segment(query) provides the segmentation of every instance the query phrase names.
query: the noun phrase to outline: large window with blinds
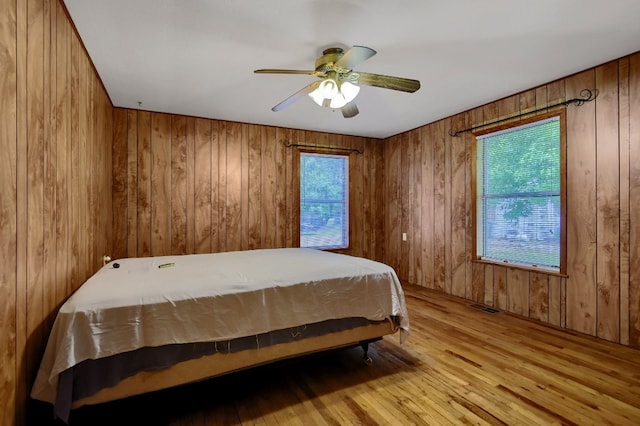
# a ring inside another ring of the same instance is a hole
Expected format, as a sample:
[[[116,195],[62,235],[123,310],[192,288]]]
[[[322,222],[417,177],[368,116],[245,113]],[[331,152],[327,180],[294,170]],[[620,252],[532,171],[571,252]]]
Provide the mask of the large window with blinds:
[[[344,155],[300,152],[300,246],[309,248],[328,249],[348,248],[349,244],[349,155]]]
[[[517,265],[536,269],[563,272],[564,262],[564,210],[565,202],[563,169],[565,171],[564,113],[519,122],[513,126],[476,135],[477,139],[476,188],[476,258],[487,261]]]

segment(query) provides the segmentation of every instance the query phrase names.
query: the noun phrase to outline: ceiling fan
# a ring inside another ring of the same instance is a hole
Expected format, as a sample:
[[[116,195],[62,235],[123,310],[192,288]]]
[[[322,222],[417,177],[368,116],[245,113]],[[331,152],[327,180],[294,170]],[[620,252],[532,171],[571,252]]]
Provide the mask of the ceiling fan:
[[[337,47],[329,48],[323,51],[323,55],[316,60],[314,70],[262,69],[255,70],[254,73],[271,74],[301,74],[315,76],[322,79],[311,83],[273,107],[272,111],[281,111],[306,95],[310,96],[318,105],[335,109],[340,109],[345,118],[354,117],[359,112],[354,100],[360,89],[359,85],[365,85],[413,93],[420,88],[420,82],[416,80],[398,77],[354,71],[354,68],[377,53],[374,49],[362,46],[354,46],[346,51]]]

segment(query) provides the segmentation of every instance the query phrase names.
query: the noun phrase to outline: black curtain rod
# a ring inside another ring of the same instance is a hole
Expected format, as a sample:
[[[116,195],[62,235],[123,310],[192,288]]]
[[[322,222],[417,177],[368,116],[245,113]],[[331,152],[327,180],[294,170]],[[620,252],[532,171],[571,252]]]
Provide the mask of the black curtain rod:
[[[349,148],[330,146],[315,145],[305,144],[293,144],[288,142],[284,142],[286,147],[299,147],[319,149],[345,151],[355,152],[362,155],[365,151],[354,148]]]
[[[520,118],[529,115],[544,111],[560,106],[566,107],[573,103],[576,106],[580,106],[587,102],[594,100],[597,96],[597,90],[583,89],[580,93],[581,97],[568,100],[527,112],[514,116],[501,119],[491,122],[456,131],[450,128],[448,132],[450,136],[454,137],[458,136],[462,133],[473,131],[503,122]]]

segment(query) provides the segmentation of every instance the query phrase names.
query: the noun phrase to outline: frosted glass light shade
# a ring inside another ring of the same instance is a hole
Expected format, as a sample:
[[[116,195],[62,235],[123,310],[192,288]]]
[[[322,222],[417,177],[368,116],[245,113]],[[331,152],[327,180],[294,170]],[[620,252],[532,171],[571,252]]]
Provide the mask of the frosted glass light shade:
[[[352,101],[356,97],[360,90],[360,87],[349,82],[343,82],[340,88],[340,91],[344,97],[347,103]]]
[[[333,97],[329,106],[333,109],[337,109],[341,108],[347,104],[347,102],[345,98],[342,94],[343,93],[339,93]]]
[[[312,91],[309,95],[314,101],[314,102],[320,106],[324,106],[324,102],[325,98],[319,92],[317,88],[316,89]]]
[[[336,81],[330,78],[329,78],[321,82],[321,83],[317,89],[320,93],[325,99],[331,99],[339,93],[338,85]]]
[[[308,95],[320,106],[329,106],[335,96],[339,94],[339,90],[337,82],[333,79],[329,78],[321,82],[319,86],[313,91]]]

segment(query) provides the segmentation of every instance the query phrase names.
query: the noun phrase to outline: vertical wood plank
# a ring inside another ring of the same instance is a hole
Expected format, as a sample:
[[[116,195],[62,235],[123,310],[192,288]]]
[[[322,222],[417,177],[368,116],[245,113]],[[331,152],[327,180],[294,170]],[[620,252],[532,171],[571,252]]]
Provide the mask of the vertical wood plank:
[[[212,251],[211,236],[211,222],[212,202],[211,197],[212,193],[211,189],[212,183],[212,157],[211,153],[212,149],[211,145],[212,133],[211,121],[204,119],[196,119],[195,124],[195,188],[194,192],[195,200],[195,253],[209,253]]]
[[[449,221],[446,216],[445,197],[446,187],[445,171],[446,165],[445,134],[447,130],[446,123],[442,120],[435,123],[435,130],[433,142],[433,162],[434,166],[433,177],[434,221],[433,233],[434,265],[434,287],[436,290],[445,291],[446,260],[446,228],[445,223]]]
[[[445,154],[444,173],[445,182],[444,183],[444,213],[445,217],[444,236],[445,247],[444,256],[445,263],[444,276],[444,290],[447,294],[451,294],[452,288],[452,258],[453,254],[452,251],[453,247],[452,240],[452,224],[453,220],[452,207],[452,157],[451,137],[447,131],[452,128],[455,117],[448,117],[442,121],[444,125],[442,136],[444,141]]]
[[[549,323],[549,274],[532,272],[529,274],[530,278],[529,311],[528,316],[534,319]]]
[[[518,101],[519,103],[518,108],[520,113],[526,113],[536,108],[536,104],[537,90],[540,88],[536,88],[520,93],[518,97]],[[546,88],[547,87],[543,86],[545,91],[546,92]],[[544,97],[546,98],[546,93]]]
[[[56,4],[56,60],[56,89],[55,93],[56,111],[56,202],[55,209],[56,231],[56,284],[55,303],[58,307],[69,292],[67,271],[69,254],[68,211],[68,190],[67,169],[68,165],[67,156],[69,141],[67,128],[68,120],[68,82],[67,75],[68,58],[66,46],[67,34],[66,16],[60,4]]]
[[[113,111],[114,119],[113,152],[113,174],[112,195],[114,207],[113,218],[113,228],[114,236],[112,257],[116,259],[127,257],[127,247],[128,219],[127,210],[128,204],[127,165],[128,146],[127,133],[128,114],[126,110],[117,108]]]
[[[0,193],[2,197],[0,208],[0,245],[0,298],[3,302],[0,319],[3,325],[0,329],[0,344],[3,349],[0,353],[0,363],[4,366],[0,371],[0,380],[4,385],[0,387],[0,409],[7,424],[13,424],[16,420],[16,386],[17,376],[16,365],[18,349],[16,345],[16,321],[17,309],[16,302],[17,280],[16,272],[17,258],[17,216],[25,212],[18,212],[16,199],[17,195],[17,142],[18,132],[16,120],[18,95],[17,94],[17,58],[16,45],[17,39],[16,2],[3,0],[0,4],[0,49],[2,56],[0,63],[0,148],[2,152],[0,159]]]
[[[422,285],[428,288],[434,288],[434,241],[433,237],[434,217],[434,201],[433,196],[434,190],[433,181],[434,177],[433,158],[433,145],[435,126],[432,124],[421,128],[422,150],[421,163],[422,181],[422,210],[421,214],[422,232],[421,256],[422,258],[423,272]]]
[[[423,202],[422,169],[423,169],[422,158],[422,142],[421,138],[422,132],[419,130],[413,130],[410,133],[412,168],[412,174],[410,181],[414,188],[411,198],[411,202],[412,228],[411,233],[413,246],[412,257],[412,267],[414,270],[414,281],[416,285],[423,286],[422,243],[422,229],[423,225],[421,221],[422,217],[421,213]]]
[[[69,68],[70,76],[70,121],[69,125],[70,135],[70,149],[68,153],[68,159],[70,166],[68,170],[68,178],[70,182],[71,190],[69,205],[70,251],[69,268],[68,272],[70,276],[70,293],[76,290],[82,283],[79,279],[79,244],[80,232],[84,232],[79,228],[80,208],[80,183],[79,144],[79,99],[81,95],[79,91],[79,58],[83,53],[79,40],[74,32],[70,27],[69,32],[68,50],[70,57],[70,64]],[[109,217],[113,218],[113,213],[109,211]],[[108,114],[113,115],[110,109]],[[109,158],[113,160],[113,154]],[[112,232],[109,226],[108,232]],[[108,147],[112,145],[107,142]],[[109,225],[113,226],[113,221]]]
[[[618,102],[618,62],[612,62],[596,68],[596,87],[598,94],[596,101],[597,142],[596,151],[596,164],[597,176],[596,197],[597,277],[597,336],[615,342],[619,342],[620,332],[620,311],[619,307],[620,297],[619,244],[620,238],[619,167]]]
[[[294,247],[296,243],[297,227],[295,223],[296,214],[299,208],[296,204],[296,198],[294,193],[296,185],[295,184],[298,178],[294,174],[294,149],[290,147],[285,149],[285,178],[288,183],[287,188],[287,200],[286,213],[288,220],[286,228],[286,247]],[[289,134],[289,142],[292,144],[300,143],[299,139],[303,133],[300,131],[292,130]],[[251,144],[251,133],[249,133],[247,144],[247,156],[250,165],[249,148]],[[251,170],[248,166],[248,180],[251,181]],[[250,222],[249,217],[249,211],[247,212],[248,226]],[[251,204],[250,197],[247,202],[248,206]],[[248,236],[251,234],[248,231]]]
[[[350,144],[345,143],[345,148],[349,148],[357,150],[362,153],[352,153],[349,157],[350,168],[349,172],[350,178],[350,200],[357,200],[349,204],[349,209],[353,211],[350,224],[352,229],[351,238],[354,240],[349,243],[352,249],[351,254],[355,256],[363,256],[363,250],[365,243],[365,235],[364,231],[365,219],[364,202],[365,197],[364,178],[364,172],[363,167],[366,151],[363,138],[357,137],[350,137]]]
[[[127,257],[138,257],[138,224],[137,220],[138,188],[137,184],[138,180],[138,116],[136,111],[131,110],[127,110],[127,184],[127,245]],[[115,132],[115,122],[114,124],[114,134]]]
[[[44,120],[45,125],[44,154],[44,202],[43,211],[44,231],[43,276],[49,277],[48,282],[44,289],[44,312],[48,314],[55,309],[55,290],[51,282],[51,277],[55,277],[55,254],[56,250],[55,213],[55,160],[56,156],[55,141],[55,114],[56,110],[55,97],[55,18],[55,6],[49,1],[44,1],[45,10],[44,47],[45,51],[44,60],[44,74],[50,77],[44,79]],[[45,329],[49,330],[53,322],[52,314],[48,316],[44,325]]]
[[[151,120],[151,203],[151,256],[161,256],[171,254],[171,115],[159,113],[151,113]]]
[[[574,95],[569,94],[566,90],[566,79],[560,79],[555,81],[554,81],[547,84],[547,98],[546,105],[554,105],[566,99],[570,99],[578,97],[579,92]],[[579,90],[590,87],[595,87],[593,86],[586,86]]]
[[[228,148],[227,141],[227,127],[229,123],[222,121],[218,121],[218,128],[217,138],[218,146],[218,163],[217,161],[218,176],[217,219],[218,242],[220,251],[224,252],[228,251],[227,238],[227,205],[226,207],[228,174],[227,163],[227,152]]]
[[[373,247],[374,259],[378,261],[383,261],[386,257],[387,246],[386,229],[384,225],[386,220],[385,215],[387,203],[387,195],[384,184],[388,175],[385,165],[384,155],[385,151],[383,142],[372,141],[375,152],[375,167],[372,171],[374,179],[372,184],[374,185],[373,193],[375,198],[371,206],[375,206],[373,215],[375,226],[374,225],[375,233],[373,240],[374,248]]]
[[[561,278],[560,295],[561,306],[560,317],[560,327],[567,327],[567,302],[566,298],[567,292],[567,278],[563,277]]]
[[[493,306],[499,309],[506,310],[507,308],[507,268],[499,266],[494,266],[494,289],[493,293],[494,295]]]
[[[43,328],[46,315],[44,303],[44,278],[43,274],[44,256],[44,139],[45,130],[44,119],[44,78],[37,78],[44,74],[44,6],[42,0],[29,0],[27,7],[28,11],[27,22],[28,35],[27,44],[26,78],[27,84],[26,112],[27,162],[27,199],[26,284],[26,334],[29,338],[25,361],[27,368],[26,378],[29,382],[35,378],[35,371],[46,340],[46,332]]]
[[[152,164],[151,151],[151,113],[142,111],[138,113],[137,131],[138,131],[137,137],[138,141],[137,147],[138,151],[137,156],[137,221],[138,226],[137,255],[140,257],[152,256],[151,239],[151,168]]]
[[[567,202],[570,207],[567,213],[567,271],[570,278],[567,281],[567,326],[574,330],[593,335],[596,334],[596,177],[596,147],[595,104],[593,102],[580,106],[567,109],[567,158],[571,159],[567,165]],[[573,98],[579,96],[580,91],[588,87],[595,87],[595,71],[591,70],[566,78],[566,97]]]
[[[468,235],[466,240],[467,248],[467,261],[465,275],[465,297],[471,300],[473,292],[473,266],[472,262],[477,255],[476,250],[476,233],[477,225],[474,221],[476,217],[476,207],[477,185],[475,178],[477,171],[477,141],[475,136],[470,131],[466,135],[466,139],[468,151],[467,157],[468,161],[467,170],[469,176],[467,180],[467,187],[469,194],[467,197],[467,219]],[[481,124],[483,120],[483,108],[476,108],[468,113],[467,124],[466,129]],[[495,305],[496,291],[501,290],[494,285],[493,289],[494,301],[493,307]]]
[[[183,116],[174,116],[170,118],[170,182],[169,196],[170,226],[170,253],[180,255],[187,254],[187,118]]]
[[[398,172],[401,170],[401,141],[399,137],[395,136],[388,140],[385,146],[385,170],[389,171],[385,182],[387,198],[386,217],[386,227],[388,246],[386,261],[396,270],[400,264],[401,240],[401,219],[400,212],[397,207],[400,205],[400,177]]]
[[[249,246],[249,236],[248,232],[249,224],[249,160],[249,125],[243,123],[241,133],[241,199],[241,237],[241,250],[247,250]],[[285,224],[291,222],[284,219],[282,220]],[[285,182],[288,182],[285,177]]]
[[[450,217],[451,221],[451,251],[452,279],[451,294],[461,297],[465,297],[466,289],[466,268],[467,254],[466,250],[467,236],[466,232],[467,226],[467,208],[466,203],[470,189],[467,185],[467,165],[466,140],[465,134],[458,137],[449,137],[449,143],[451,147],[451,201],[452,205]],[[465,114],[459,114],[452,119],[452,128],[465,128]],[[493,300],[491,295],[488,300]]]
[[[548,85],[544,85],[535,89],[535,96],[536,108],[544,108],[547,104],[548,106],[547,98],[548,100]]]
[[[298,148],[294,148],[292,154],[292,161],[291,165],[292,169],[292,176],[296,176],[293,191],[293,202],[292,227],[294,228],[293,243],[295,247],[301,247],[301,213],[300,204],[301,196],[300,167],[300,156],[301,152]],[[306,132],[301,130],[298,134],[298,141],[302,143],[306,140]]]
[[[409,184],[409,176],[411,172],[410,150],[408,133],[399,134],[400,150],[400,157],[399,184],[402,194],[398,200],[398,205],[400,212],[400,226],[401,238],[399,263],[397,272],[401,280],[414,284],[413,274],[410,269],[411,249],[412,240],[411,231],[412,226],[411,219],[409,212],[411,198],[415,195],[411,192],[413,187]],[[406,233],[406,240],[403,238]]]
[[[286,243],[286,229],[288,221],[286,217],[287,195],[287,187],[285,162],[286,158],[285,145],[290,138],[290,129],[277,128],[276,132],[274,157],[275,155],[275,179],[276,185],[275,216],[276,230],[275,247],[280,248],[285,247]]]
[[[498,114],[499,119],[503,119],[513,117],[520,113],[520,102],[519,95],[516,95],[501,99],[497,102],[497,106]]]
[[[107,253],[102,253],[99,242],[97,237],[100,231],[99,224],[100,201],[99,192],[96,188],[101,180],[100,173],[96,173],[90,176],[91,188],[89,192],[89,211],[91,217],[88,224],[90,231],[90,260],[94,267],[98,257]],[[89,132],[92,139],[90,146],[90,158],[94,159],[102,154],[97,139],[97,135],[99,127],[98,119],[99,99],[98,95],[94,91],[96,85],[95,78],[89,75],[88,82],[88,88],[90,95],[88,113],[88,119],[90,123]],[[99,165],[96,161],[92,161],[95,170],[100,170]]]
[[[276,176],[275,147],[276,135],[275,128],[271,127],[262,127],[262,134],[261,163],[261,230],[261,244],[263,248],[274,248],[276,239],[275,207],[276,205],[276,187],[275,182]]]
[[[493,102],[488,104],[487,104],[482,107],[483,115],[483,123],[487,124],[491,124],[495,120],[499,119],[499,106],[498,102]]]
[[[472,266],[472,285],[473,291],[471,295],[471,300],[475,301],[480,303],[484,301],[485,275],[485,268],[491,266],[480,263],[474,263]]]
[[[507,310],[518,315],[527,316],[529,315],[529,299],[530,290],[529,281],[529,273],[528,271],[511,268],[507,268]]]
[[[227,123],[226,128],[226,198],[224,202],[226,206],[226,251],[236,251],[241,249],[241,232],[243,231],[241,225],[242,177],[242,143],[241,139],[242,133],[242,125],[239,123]]]
[[[28,214],[29,207],[28,200],[28,81],[24,77],[27,73],[28,14],[26,1],[17,2],[16,27],[17,42],[16,46],[17,80],[16,90],[17,94],[16,123],[17,127],[16,152],[16,210],[17,214],[16,225],[17,238],[16,251],[16,316],[15,320],[16,348],[25,348],[27,340],[28,313],[26,309],[28,284],[27,280],[28,268]],[[15,417],[17,423],[24,423],[26,416],[25,404],[21,402],[28,398],[28,367],[25,356],[18,356],[16,370],[17,377],[15,397],[16,398]]]
[[[113,133],[113,106],[109,97],[101,83],[97,86],[100,91],[102,99],[102,104],[103,116],[105,120],[104,126],[101,130],[102,142],[105,147],[105,152],[108,153],[107,161],[112,162],[111,138]],[[112,199],[108,191],[103,198],[106,202],[107,213],[103,217],[103,225],[106,230],[105,234],[106,246],[105,252],[109,253],[113,250],[112,246],[113,234],[112,226],[113,220],[112,216],[113,208]],[[109,167],[105,167],[105,176],[108,181],[106,182],[107,188],[112,180],[112,169]]]
[[[563,309],[561,306],[561,277],[555,276],[548,276],[549,300],[549,323],[553,325],[560,326],[561,324],[561,313]]]
[[[212,205],[211,209],[211,244],[212,252],[216,253],[221,251],[220,224],[220,181],[221,177],[220,164],[220,133],[221,123],[217,120],[213,120],[211,128],[211,162],[212,168],[211,175],[212,179],[211,184],[211,201]]]
[[[89,242],[88,259],[91,263],[90,270],[94,271],[96,258],[100,256],[97,246],[98,220],[98,192],[95,187],[98,185],[99,177],[97,173],[91,173],[88,177],[89,186],[88,197],[88,204],[89,218],[86,225],[89,232]],[[98,126],[97,123],[97,96],[94,91],[95,85],[95,79],[93,75],[89,74],[86,81],[88,94],[86,115],[87,125],[87,129],[91,142],[88,146],[87,152],[88,158],[94,171],[99,166],[95,160],[96,156],[100,155],[97,144],[95,139]]]
[[[494,273],[495,267],[492,265],[484,265],[484,298],[483,302],[485,305],[492,306],[494,298],[494,284],[495,286]]]
[[[629,345],[629,266],[630,260],[629,256],[630,242],[629,238],[630,222],[629,188],[630,182],[630,134],[629,85],[629,74],[630,58],[626,57],[619,60],[619,106],[618,110],[619,120],[619,163],[620,185],[619,191],[620,209],[620,301],[619,305],[620,329],[620,344]]]
[[[363,223],[363,239],[362,256],[371,259],[375,257],[374,253],[375,237],[375,222],[373,218],[372,205],[375,199],[375,189],[372,183],[374,180],[374,171],[376,167],[375,158],[375,151],[372,146],[372,141],[366,139],[363,145],[365,149],[362,155],[362,166],[364,170],[363,177],[363,187],[364,195],[362,207]]]
[[[113,115],[111,103],[103,89],[100,81],[96,76],[95,81],[95,90],[99,99],[98,133],[96,140],[100,148],[100,188],[110,188],[113,180],[112,171],[112,151],[111,144]],[[96,214],[99,219],[99,230],[100,252],[104,254],[112,252],[112,217],[113,207],[111,194],[107,191],[98,191],[99,199],[98,207],[102,213]],[[102,266],[101,259],[96,258],[96,270]]]
[[[473,222],[474,216],[475,195],[474,193],[475,183],[474,185],[476,167],[475,166],[475,139],[471,133],[467,132],[463,137],[460,143],[464,143],[465,147],[465,181],[464,183],[465,191],[465,280],[462,284],[464,293],[460,296],[466,298],[470,294],[472,269],[472,261],[474,258],[474,249],[473,244],[475,240],[474,234],[475,226]],[[468,110],[465,114],[465,128],[468,128],[472,125],[473,113]],[[493,307],[493,300],[488,304]]]
[[[635,54],[630,57],[629,72],[629,116],[636,119],[630,120],[629,133],[629,215],[632,220],[629,227],[629,282],[628,303],[629,315],[628,319],[629,325],[629,344],[640,348],[640,219],[640,171],[640,120],[636,117],[640,117],[640,54]]]
[[[88,57],[80,47],[79,50],[79,61],[80,59],[78,82],[79,97],[78,102],[78,128],[80,168],[80,193],[84,196],[78,196],[80,203],[80,217],[78,226],[81,231],[79,243],[80,249],[80,282],[84,282],[93,272],[91,267],[92,261],[89,256],[89,248],[91,235],[87,232],[91,219],[86,212],[90,211],[89,198],[87,195],[91,190],[91,180],[89,176],[93,172],[92,161],[88,154],[88,149],[91,143],[88,139],[89,120],[87,112],[89,110],[88,103],[88,87],[89,75],[94,71],[89,64]]]
[[[186,188],[186,222],[187,226],[186,233],[186,253],[191,254],[196,253],[195,248],[195,176],[196,172],[195,165],[195,123],[196,119],[193,117],[187,117],[186,130],[186,177],[187,181]]]
[[[261,178],[262,173],[261,169],[262,165],[261,160],[261,127],[254,125],[250,125],[248,137],[249,145],[248,147],[249,151],[248,157],[249,157],[249,207],[248,230],[249,238],[248,245],[249,249],[259,248],[261,241],[261,189]]]

